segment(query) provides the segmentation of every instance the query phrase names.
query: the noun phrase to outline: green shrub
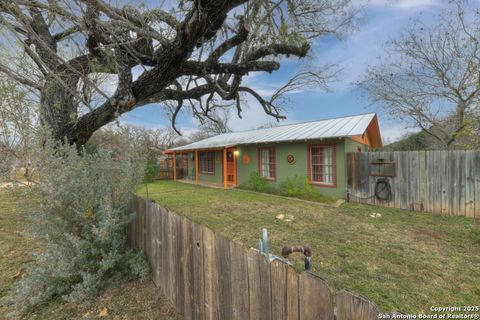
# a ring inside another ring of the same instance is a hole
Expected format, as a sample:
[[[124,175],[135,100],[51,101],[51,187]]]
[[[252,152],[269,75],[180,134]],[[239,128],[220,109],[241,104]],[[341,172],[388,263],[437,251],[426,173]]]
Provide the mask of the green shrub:
[[[262,177],[256,172],[254,172],[250,175],[249,180],[249,188],[255,191],[262,192],[268,192],[269,190],[268,180],[263,177]]]
[[[298,175],[295,175],[293,178],[287,177],[283,185],[282,193],[287,196],[292,196],[294,197],[299,195],[300,193],[299,182]]]
[[[148,151],[147,161],[144,178],[143,181],[145,183],[150,183],[154,182],[155,178],[156,175],[160,168],[155,153],[150,151],[149,153]]]
[[[323,195],[314,188],[308,181],[307,177],[295,175],[293,178],[287,177],[282,186],[281,190],[281,194],[286,196],[295,197],[303,199],[323,202],[328,203],[332,203],[334,200],[330,198]]]
[[[149,268],[143,255],[126,247],[125,226],[135,213],[125,214],[126,205],[130,195],[142,181],[146,163],[144,153],[126,142],[120,157],[106,147],[99,147],[95,153],[79,152],[75,146],[54,142],[48,138],[42,138],[40,143],[32,152],[32,162],[37,171],[36,180],[31,188],[23,188],[26,196],[36,200],[36,205],[29,209],[31,221],[32,236],[43,246],[41,252],[36,254],[24,277],[14,284],[9,300],[15,305],[18,312],[23,313],[55,297],[60,296],[70,301],[78,301],[96,296],[103,287],[112,282],[148,276]]]

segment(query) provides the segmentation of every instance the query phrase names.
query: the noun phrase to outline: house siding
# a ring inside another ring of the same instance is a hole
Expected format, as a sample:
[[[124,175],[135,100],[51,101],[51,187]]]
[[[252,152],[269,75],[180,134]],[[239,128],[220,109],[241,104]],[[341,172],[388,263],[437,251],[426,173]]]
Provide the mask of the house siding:
[[[223,155],[222,151],[212,151],[215,152],[215,167],[214,174],[200,173],[199,175],[200,181],[204,181],[214,183],[223,183],[223,165],[222,161]],[[193,170],[195,169],[196,165],[194,156],[195,152],[189,154],[189,176],[192,176]],[[201,152],[203,151],[199,151],[199,153]]]
[[[276,177],[274,181],[268,180],[269,185],[274,188],[281,188],[286,179],[295,175],[308,177],[308,145],[330,145],[334,144],[336,148],[336,183],[335,187],[312,184],[314,188],[324,195],[335,198],[344,198],[346,195],[346,152],[357,152],[359,147],[362,152],[368,150],[368,147],[353,140],[341,138],[342,139],[333,139],[315,140],[303,142],[287,142],[267,144],[262,144],[242,145],[237,147],[237,185],[239,186],[248,184],[250,175],[254,172],[258,172],[258,149],[266,147],[275,147],[276,173]],[[200,181],[222,183],[223,179],[222,151],[215,151],[215,174],[200,174]],[[294,164],[289,164],[286,157],[290,154],[294,155],[296,160]],[[189,156],[189,169],[195,168],[195,161],[192,156]],[[248,156],[251,160],[247,165],[243,160],[244,156]]]
[[[273,188],[281,188],[286,179],[295,175],[308,177],[308,145],[323,144],[334,144],[336,147],[336,187],[313,185],[319,192],[327,196],[337,198],[343,198],[346,194],[346,176],[345,149],[347,144],[349,150],[356,151],[358,147],[362,147],[362,145],[356,142],[351,140],[347,143],[345,139],[331,139],[327,140],[302,142],[288,142],[260,145],[245,145],[237,147],[238,153],[237,167],[238,185],[247,184],[250,176],[252,172],[258,172],[258,147],[265,147],[274,146],[276,151],[276,177],[275,181],[267,181]],[[296,159],[295,164],[289,164],[286,157],[290,154],[294,155]],[[242,159],[247,154],[251,160],[249,164],[245,164]]]
[[[345,144],[345,149],[344,147],[345,152],[356,152],[360,150],[361,152],[365,152],[369,151],[369,149],[368,145],[362,144],[356,141],[346,138],[345,140],[344,138]]]

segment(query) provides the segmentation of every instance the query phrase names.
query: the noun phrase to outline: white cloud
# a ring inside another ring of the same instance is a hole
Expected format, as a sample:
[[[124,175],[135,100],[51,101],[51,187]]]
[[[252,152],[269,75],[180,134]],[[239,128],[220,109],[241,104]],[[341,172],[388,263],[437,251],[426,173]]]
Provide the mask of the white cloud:
[[[404,9],[416,9],[431,5],[435,3],[435,1],[433,0],[371,0],[367,3],[373,6],[391,6],[395,8]]]
[[[381,134],[384,145],[390,143],[397,141],[404,137],[406,134],[411,133],[418,132],[421,130],[418,128],[416,128],[403,125],[393,125],[390,123],[384,122],[386,123],[381,124]]]

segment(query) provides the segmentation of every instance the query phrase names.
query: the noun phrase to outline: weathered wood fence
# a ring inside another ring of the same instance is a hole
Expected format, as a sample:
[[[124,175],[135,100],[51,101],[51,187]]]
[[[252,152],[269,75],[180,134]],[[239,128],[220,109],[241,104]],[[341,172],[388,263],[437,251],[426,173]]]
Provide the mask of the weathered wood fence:
[[[476,151],[410,151],[406,152],[381,152],[347,153],[347,190],[350,201],[360,202],[384,206],[449,215],[454,215],[480,218],[480,152]],[[391,187],[392,195],[389,200],[379,200],[374,197],[376,180],[380,177],[370,175],[370,163],[379,159],[395,162],[396,172],[395,177],[388,177]]]
[[[284,319],[319,320],[333,320],[336,311],[336,320],[355,320],[378,319],[379,310],[376,305],[365,298],[345,290],[338,292],[336,296],[336,309],[334,305],[334,294],[327,282],[314,274],[307,272],[299,274],[284,262],[277,260],[270,263],[265,255],[253,249],[249,249],[181,216],[177,215],[158,205],[138,197],[133,197],[126,212],[137,212],[136,216],[127,227],[127,240],[129,245],[144,252],[152,267],[154,281],[158,288],[174,305],[177,311],[187,319],[201,320],[206,319],[252,319],[280,320]]]

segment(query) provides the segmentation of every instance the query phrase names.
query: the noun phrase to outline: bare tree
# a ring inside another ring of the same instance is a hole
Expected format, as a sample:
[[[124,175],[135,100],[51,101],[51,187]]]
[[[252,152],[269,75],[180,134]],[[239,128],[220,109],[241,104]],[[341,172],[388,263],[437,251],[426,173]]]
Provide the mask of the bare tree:
[[[226,133],[232,132],[229,126],[229,115],[228,110],[223,109],[219,109],[212,113],[209,118],[201,122],[197,130],[189,136],[189,140],[192,142],[198,141],[214,136]]]
[[[479,109],[480,97],[480,15],[478,8],[474,10],[464,1],[460,0],[451,4],[453,8],[439,14],[436,25],[429,27],[418,20],[398,39],[390,42],[388,46],[389,54],[379,66],[368,67],[365,78],[358,84],[371,100],[386,107],[389,114],[400,119],[408,118],[434,138],[445,148],[452,148],[457,137],[465,127],[466,121]]]
[[[18,89],[15,83],[4,79],[0,79],[0,170],[4,176],[9,174],[13,166],[17,165],[24,169],[25,178],[30,179],[32,172],[29,168],[29,155],[37,128],[37,117],[35,116],[36,108],[36,104],[29,100],[27,93]]]
[[[269,122],[257,127],[256,129],[261,129],[274,128],[278,126],[279,126],[279,122],[278,121],[276,122]]]
[[[174,144],[179,137],[178,133],[172,128],[168,127],[169,128],[159,128],[151,129],[147,130],[147,143],[152,147],[158,150],[163,150],[167,149]]]
[[[195,0],[191,1],[179,0],[170,8],[165,5],[152,6],[147,4],[135,7],[102,0],[13,0],[0,2],[0,26],[3,59],[0,63],[0,72],[34,91],[39,97],[41,118],[52,130],[57,140],[66,137],[70,143],[84,144],[95,131],[104,125],[115,120],[122,114],[147,104],[158,103],[171,107],[172,125],[175,129],[177,115],[185,107],[191,108],[193,116],[201,119],[208,118],[212,110],[222,106],[222,102],[235,105],[241,115],[240,99],[242,95],[252,95],[268,114],[278,118],[285,118],[271,100],[265,99],[252,88],[241,84],[243,77],[251,72],[272,72],[279,69],[281,56],[305,57],[309,51],[311,40],[326,35],[338,35],[352,28],[356,13],[349,0]],[[314,80],[323,79],[322,72],[311,73]],[[113,84],[105,86],[107,80]]]

